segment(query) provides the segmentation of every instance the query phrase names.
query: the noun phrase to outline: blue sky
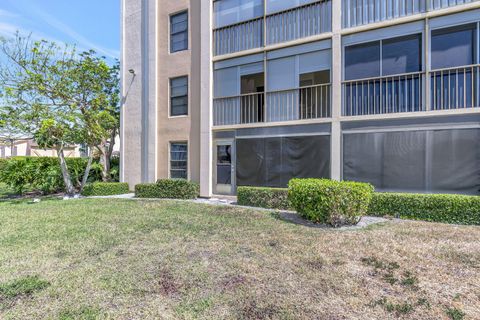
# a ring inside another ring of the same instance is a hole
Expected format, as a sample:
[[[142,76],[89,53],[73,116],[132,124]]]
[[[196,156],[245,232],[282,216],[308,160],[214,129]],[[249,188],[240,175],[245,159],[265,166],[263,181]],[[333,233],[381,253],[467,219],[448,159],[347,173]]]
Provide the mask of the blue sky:
[[[110,59],[119,58],[120,44],[120,0],[0,0],[0,36],[11,36],[18,30],[23,34],[27,35],[31,33],[35,39],[43,39],[77,45],[79,50],[93,49],[100,54]]]

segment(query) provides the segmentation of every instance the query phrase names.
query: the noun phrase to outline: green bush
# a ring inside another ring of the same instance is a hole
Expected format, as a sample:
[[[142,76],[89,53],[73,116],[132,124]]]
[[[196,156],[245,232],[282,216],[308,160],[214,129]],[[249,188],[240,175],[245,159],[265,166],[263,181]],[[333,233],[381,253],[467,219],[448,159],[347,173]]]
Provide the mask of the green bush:
[[[411,219],[427,221],[471,225],[480,225],[480,196],[432,194],[383,193],[376,193],[372,200],[369,211],[369,215],[384,216],[389,215],[407,219]]]
[[[194,199],[198,197],[199,193],[199,185],[193,182],[188,181],[184,179],[159,179],[156,183],[150,184],[140,184],[135,186],[135,193],[136,197],[141,198],[150,198],[173,199]]]
[[[257,207],[272,209],[287,210],[291,210],[291,206],[288,199],[288,189],[284,188],[251,187],[238,187],[237,190],[238,205]]]
[[[87,184],[84,188],[82,195],[85,196],[101,196],[118,195],[125,194],[129,193],[129,187],[128,183],[115,183],[93,182],[95,183]]]
[[[365,215],[368,211],[374,190],[372,185],[364,183],[328,180],[326,179],[292,179],[289,183],[288,193],[291,204],[300,215],[307,219],[317,223],[325,223],[337,227],[344,225],[353,225],[358,223],[361,217]]]
[[[64,183],[58,159],[53,157],[14,157],[1,162],[2,169],[0,172],[0,181],[6,184],[17,193],[20,194],[26,190],[35,191],[41,191],[44,193],[52,193],[60,191],[64,189]],[[71,175],[72,181],[78,185],[82,179],[87,163],[87,159],[81,158],[67,158],[66,160],[69,171]],[[99,164],[94,162],[91,169],[88,182],[101,181],[101,168]]]

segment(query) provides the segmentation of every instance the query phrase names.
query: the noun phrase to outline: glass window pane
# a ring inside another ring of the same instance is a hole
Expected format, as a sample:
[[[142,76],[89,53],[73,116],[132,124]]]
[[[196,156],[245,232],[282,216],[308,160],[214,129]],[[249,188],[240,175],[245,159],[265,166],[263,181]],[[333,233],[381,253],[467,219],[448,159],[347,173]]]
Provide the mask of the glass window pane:
[[[314,2],[317,0],[266,0],[267,2],[267,14],[271,13],[276,12],[295,7],[305,4]]]
[[[410,36],[392,39],[384,40],[382,44],[382,71],[383,75],[391,75],[398,74],[421,71],[422,68],[421,63],[421,37],[419,34]]]
[[[170,148],[170,178],[176,178],[187,179],[188,175],[187,173],[188,163],[188,145],[185,143],[171,143]]]
[[[222,0],[214,2],[214,17],[215,27],[218,28],[254,18],[263,16],[264,9],[263,6],[263,0]]]
[[[352,80],[380,76],[380,42],[378,41],[369,43],[351,46],[345,48],[345,80]]]
[[[431,49],[431,65],[432,69],[438,69],[469,65],[474,63],[475,26],[468,25],[460,28],[451,28],[432,32]]]
[[[178,14],[170,16],[170,49],[171,53],[188,49],[188,12],[183,12]]]
[[[170,113],[171,116],[188,115],[188,77],[181,77],[175,78],[170,80],[170,104],[171,108]]]

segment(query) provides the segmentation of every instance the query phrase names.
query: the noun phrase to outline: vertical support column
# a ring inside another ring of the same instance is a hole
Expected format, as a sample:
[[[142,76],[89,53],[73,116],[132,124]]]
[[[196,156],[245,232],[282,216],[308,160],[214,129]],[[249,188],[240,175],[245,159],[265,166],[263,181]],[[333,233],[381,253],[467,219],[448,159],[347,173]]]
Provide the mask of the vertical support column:
[[[201,112],[200,113],[200,169],[200,197],[212,197],[213,161],[212,153],[213,149],[212,138],[212,109],[213,105],[212,94],[213,90],[212,81],[212,18],[213,6],[212,1],[201,1],[201,35],[200,74],[200,84],[201,88],[200,103]]]
[[[431,104],[431,85],[430,72],[431,66],[430,51],[431,53],[430,44],[430,31],[429,20],[430,19],[426,18],[424,24],[425,22],[424,33],[424,49],[423,47],[424,53],[423,55],[425,58],[424,64],[425,68],[425,83],[424,87],[425,89],[422,98],[425,104],[425,110],[430,111],[432,107]]]
[[[340,119],[342,112],[342,60],[343,56],[342,51],[341,37],[342,21],[342,1],[332,1],[332,30],[333,34],[332,41],[332,100],[331,145],[331,178],[335,180],[340,180],[342,173],[342,148],[341,125]]]
[[[157,137],[158,133],[157,128],[157,101],[157,19],[157,1],[153,0],[143,0],[142,9],[142,77],[142,151],[142,182],[154,182],[157,177]]]

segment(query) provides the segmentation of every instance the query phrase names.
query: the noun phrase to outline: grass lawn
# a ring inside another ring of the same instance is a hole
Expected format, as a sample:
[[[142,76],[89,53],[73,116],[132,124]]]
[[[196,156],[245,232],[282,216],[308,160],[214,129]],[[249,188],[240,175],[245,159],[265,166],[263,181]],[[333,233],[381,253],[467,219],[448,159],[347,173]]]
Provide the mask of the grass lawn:
[[[282,221],[273,213],[228,207],[216,207],[191,203],[163,201],[156,202],[101,199],[97,200],[47,201],[36,204],[25,202],[0,202],[0,319],[316,319],[479,319],[480,312],[480,228],[405,221],[394,221],[360,230],[339,231],[306,227]]]

